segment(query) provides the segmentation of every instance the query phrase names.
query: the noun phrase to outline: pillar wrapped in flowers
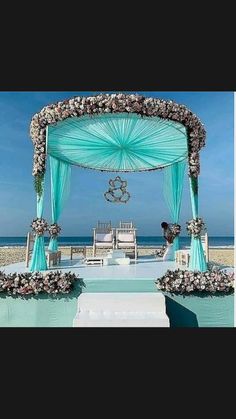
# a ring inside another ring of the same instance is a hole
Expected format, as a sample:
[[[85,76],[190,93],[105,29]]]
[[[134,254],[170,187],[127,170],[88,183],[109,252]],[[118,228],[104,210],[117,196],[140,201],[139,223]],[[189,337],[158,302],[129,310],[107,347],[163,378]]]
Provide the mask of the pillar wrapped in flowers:
[[[45,252],[44,245],[44,234],[47,230],[48,226],[46,220],[42,218],[37,218],[32,221],[31,226],[34,232],[36,237],[35,239],[32,257],[29,269],[31,271],[36,271],[45,270],[47,269],[47,265]]]
[[[35,234],[36,238],[35,239],[32,257],[29,268],[30,271],[39,271],[47,269],[47,264],[45,252],[44,239],[44,233],[47,231],[48,225],[45,219],[42,217],[43,213],[43,204],[44,194],[42,189],[41,196],[37,195],[37,218],[33,220],[31,225],[32,229]]]

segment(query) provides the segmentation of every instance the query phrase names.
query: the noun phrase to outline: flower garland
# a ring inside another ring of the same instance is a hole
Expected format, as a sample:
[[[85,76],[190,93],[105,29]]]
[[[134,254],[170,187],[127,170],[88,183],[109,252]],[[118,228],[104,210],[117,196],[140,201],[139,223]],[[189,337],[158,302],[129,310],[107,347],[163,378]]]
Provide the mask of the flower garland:
[[[178,269],[174,271],[168,270],[164,276],[159,279],[155,281],[157,288],[163,291],[174,293],[178,293],[183,294],[183,293],[200,292],[208,292],[212,293],[219,292],[223,292],[227,293],[233,291],[234,285],[234,273],[229,273],[215,269],[209,270],[205,272],[195,272],[184,270]]]
[[[75,116],[90,115],[97,115],[105,113],[124,112],[140,114],[142,116],[156,116],[178,122],[182,124],[186,127],[188,138],[189,172],[189,176],[198,177],[200,170],[199,155],[199,151],[205,144],[206,131],[203,125],[196,115],[191,112],[185,105],[181,105],[169,100],[163,100],[155,98],[149,98],[136,94],[123,94],[101,94],[96,96],[86,97],[76,97],[49,105],[45,107],[38,113],[33,116],[30,127],[30,133],[34,146],[34,152],[33,175],[38,179],[35,183],[35,187],[39,195],[42,188],[42,177],[45,172],[46,164],[46,129],[48,125],[56,123]]]
[[[45,219],[41,218],[37,218],[32,221],[31,226],[33,230],[38,236],[42,236],[47,230],[48,229],[48,225]]]
[[[75,274],[70,272],[52,271],[42,274],[41,272],[37,272],[5,274],[5,273],[0,271],[0,292],[5,292],[11,295],[17,295],[21,296],[33,294],[34,295],[45,293],[55,295],[62,294],[66,294],[70,292],[73,288],[76,281],[80,281],[80,287],[84,286],[83,281]]]
[[[60,233],[61,231],[61,227],[56,223],[53,224],[52,223],[48,229],[48,231],[50,235],[52,238],[56,238]]]
[[[187,230],[188,234],[194,236],[192,237],[197,238],[201,236],[201,232],[205,230],[205,224],[202,218],[197,217],[196,219],[193,219],[187,222]]]

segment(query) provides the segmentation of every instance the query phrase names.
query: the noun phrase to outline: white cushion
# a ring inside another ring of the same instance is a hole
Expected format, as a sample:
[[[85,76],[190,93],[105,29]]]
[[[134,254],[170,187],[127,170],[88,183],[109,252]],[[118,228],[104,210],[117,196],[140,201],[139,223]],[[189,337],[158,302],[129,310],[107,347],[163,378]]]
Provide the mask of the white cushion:
[[[117,244],[118,248],[127,247],[133,247],[135,246],[134,242],[120,242]]]
[[[134,240],[134,235],[131,233],[118,233],[118,240],[121,242],[133,242]]]
[[[113,247],[113,243],[111,242],[96,242],[96,247],[106,247],[111,248]]]
[[[99,242],[112,242],[112,234],[110,233],[97,233],[96,236],[96,241]]]

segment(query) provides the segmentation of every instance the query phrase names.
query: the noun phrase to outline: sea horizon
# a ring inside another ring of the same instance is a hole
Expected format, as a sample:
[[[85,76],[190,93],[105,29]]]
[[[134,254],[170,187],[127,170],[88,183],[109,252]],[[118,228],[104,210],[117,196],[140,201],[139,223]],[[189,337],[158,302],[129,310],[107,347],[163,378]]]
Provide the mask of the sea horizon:
[[[61,236],[57,239],[60,246],[91,246],[93,243],[93,238],[90,234],[89,236]],[[219,247],[230,248],[234,247],[234,236],[209,236],[209,247]],[[0,247],[7,247],[26,246],[27,238],[26,236],[0,236]],[[137,244],[140,246],[160,246],[165,244],[165,240],[162,236],[140,235],[137,238]],[[188,236],[180,236],[179,238],[181,247],[189,247],[192,239]],[[45,237],[45,244],[47,245],[49,242],[49,237]]]

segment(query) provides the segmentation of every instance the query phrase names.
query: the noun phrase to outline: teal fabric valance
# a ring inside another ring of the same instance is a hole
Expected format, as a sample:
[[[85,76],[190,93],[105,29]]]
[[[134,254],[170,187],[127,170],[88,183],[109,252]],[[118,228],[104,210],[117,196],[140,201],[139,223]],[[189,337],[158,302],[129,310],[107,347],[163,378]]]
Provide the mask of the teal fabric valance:
[[[117,114],[107,114],[95,116],[73,117],[53,125],[48,126],[47,150],[48,154],[58,159],[74,165],[100,170],[113,171],[137,171],[150,170],[166,166],[183,160],[187,158],[187,137],[186,128],[180,123],[156,117],[142,117],[137,114],[119,113]]]

